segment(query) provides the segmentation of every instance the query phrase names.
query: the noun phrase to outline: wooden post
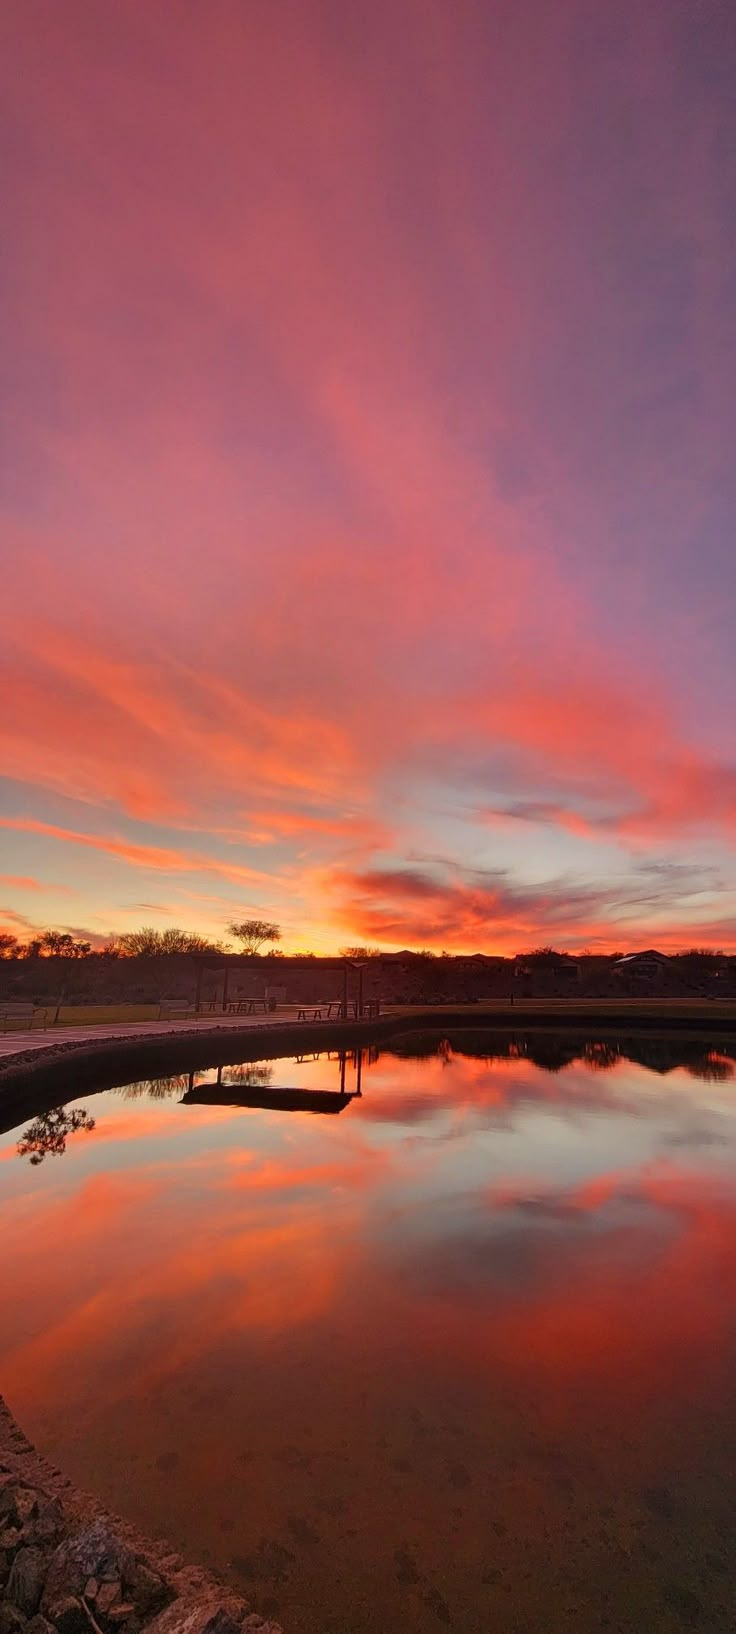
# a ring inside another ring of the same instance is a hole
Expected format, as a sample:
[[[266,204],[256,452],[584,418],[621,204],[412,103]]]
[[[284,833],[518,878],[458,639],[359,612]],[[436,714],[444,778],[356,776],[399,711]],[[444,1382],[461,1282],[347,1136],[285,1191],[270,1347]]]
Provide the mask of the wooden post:
[[[199,1013],[201,1001],[201,995],[204,967],[200,961],[197,968],[197,977],[195,1001],[195,1012]]]
[[[229,967],[226,962],[224,969],[222,1008],[223,1013],[225,1013],[227,1004],[229,980]]]
[[[348,1017],[348,966],[346,961],[343,967],[343,992],[341,1010],[341,1018],[346,1021]]]

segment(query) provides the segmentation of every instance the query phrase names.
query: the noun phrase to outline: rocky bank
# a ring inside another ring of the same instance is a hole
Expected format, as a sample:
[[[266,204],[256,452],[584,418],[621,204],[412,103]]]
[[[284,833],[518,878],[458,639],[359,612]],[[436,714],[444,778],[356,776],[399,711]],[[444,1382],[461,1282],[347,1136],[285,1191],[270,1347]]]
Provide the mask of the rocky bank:
[[[145,1539],[124,1522],[111,1515],[92,1497],[80,1492],[34,1450],[0,1398],[0,1634],[283,1634],[279,1626],[250,1610],[246,1602],[201,1569],[187,1565],[163,1543]]]

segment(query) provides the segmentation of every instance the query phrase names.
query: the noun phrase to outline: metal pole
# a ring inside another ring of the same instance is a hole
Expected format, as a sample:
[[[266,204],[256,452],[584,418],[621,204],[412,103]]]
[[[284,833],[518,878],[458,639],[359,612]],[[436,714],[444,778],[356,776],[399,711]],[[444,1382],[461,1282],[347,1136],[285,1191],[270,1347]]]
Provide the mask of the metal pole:
[[[343,968],[343,992],[341,1009],[342,1019],[347,1021],[348,1011],[348,966],[346,962]]]
[[[226,963],[224,970],[223,995],[222,1004],[222,1008],[223,1014],[226,1010],[227,1000],[228,996],[229,974],[229,967]]]

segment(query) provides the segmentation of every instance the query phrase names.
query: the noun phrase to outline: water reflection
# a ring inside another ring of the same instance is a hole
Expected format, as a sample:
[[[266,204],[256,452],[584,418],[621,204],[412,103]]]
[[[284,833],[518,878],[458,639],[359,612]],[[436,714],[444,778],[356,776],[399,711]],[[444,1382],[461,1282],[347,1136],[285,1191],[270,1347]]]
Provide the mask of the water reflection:
[[[59,1156],[65,1152],[67,1137],[81,1130],[91,1132],[95,1127],[95,1120],[82,1108],[74,1109],[58,1108],[49,1111],[32,1121],[17,1144],[18,1157],[27,1158],[34,1167],[40,1165],[48,1155]]]
[[[402,1057],[429,1059],[438,1054],[448,1059],[453,1053],[490,1062],[525,1059],[547,1073],[557,1073],[579,1062],[597,1071],[610,1071],[623,1061],[639,1064],[649,1071],[664,1074],[683,1068],[693,1076],[708,1081],[722,1081],[734,1075],[734,1044],[730,1040],[714,1042],[680,1035],[653,1036],[644,1034],[603,1039],[588,1039],[543,1032],[523,1034],[478,1029],[453,1031],[441,1039],[435,1034],[411,1035],[392,1041],[389,1053]]]
[[[683,1038],[580,1039],[473,1032],[354,1055],[312,1057],[189,1074],[168,1094],[101,1093],[95,1129],[68,1144],[65,1163],[37,1170],[0,1160],[4,1250],[0,1264],[0,1383],[28,1428],[74,1476],[124,1512],[223,1572],[265,1614],[304,1634],[441,1629],[570,1632],[698,1629],[733,1634],[736,1494],[736,1117],[732,1047]],[[311,1117],[290,1109],[290,1097],[335,1096],[344,1103],[340,1117]]]
[[[154,1100],[161,1100],[181,1095],[187,1089],[188,1075],[184,1074],[176,1074],[132,1082],[122,1088],[121,1092],[125,1099],[134,1100],[145,1097]]]
[[[363,1096],[363,1071],[391,1061],[431,1062],[449,1067],[464,1060],[481,1063],[483,1067],[529,1064],[547,1077],[580,1067],[590,1074],[612,1074],[627,1062],[644,1068],[663,1077],[681,1070],[700,1082],[725,1083],[734,1078],[733,1044],[673,1035],[607,1039],[566,1038],[553,1033],[523,1034],[466,1029],[448,1034],[413,1034],[392,1040],[389,1047],[370,1046],[351,1051],[314,1052],[294,1056],[293,1065],[300,1069],[318,1064],[317,1085],[289,1085],[286,1061],[241,1062],[131,1082],[117,1092],[126,1100],[175,1100],[183,1106],[216,1106],[326,1114],[345,1110],[350,1102]],[[16,1150],[37,1166],[49,1152],[60,1156],[66,1149],[66,1136],[80,1129],[94,1130],[95,1122],[84,1110],[70,1113],[60,1107],[45,1113],[28,1126]],[[434,1117],[440,1100],[422,1092],[396,1096],[390,1110],[382,1104],[366,1113],[384,1119],[423,1121]],[[482,1076],[475,1079],[476,1100],[499,1103],[499,1081]],[[507,1080],[503,1100],[512,1101],[516,1091],[535,1094],[528,1084]],[[589,1091],[574,1081],[565,1093],[586,1101]],[[448,1095],[455,1098],[458,1086],[454,1081]]]

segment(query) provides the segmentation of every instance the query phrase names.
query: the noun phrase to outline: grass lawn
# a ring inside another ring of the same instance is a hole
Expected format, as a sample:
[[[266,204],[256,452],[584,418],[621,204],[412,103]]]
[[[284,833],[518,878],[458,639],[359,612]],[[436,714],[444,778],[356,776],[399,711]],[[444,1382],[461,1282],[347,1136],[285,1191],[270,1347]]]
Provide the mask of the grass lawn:
[[[610,1019],[647,1018],[660,1022],[670,1019],[700,1021],[736,1020],[736,1000],[627,998],[617,999],[583,999],[579,998],[503,1000],[464,1004],[388,1005],[382,1007],[383,1015],[412,1016],[425,1013],[439,1019],[450,1011],[477,1020],[487,1017],[518,1021],[543,1018],[546,1014],[584,1020],[589,1017]]]

